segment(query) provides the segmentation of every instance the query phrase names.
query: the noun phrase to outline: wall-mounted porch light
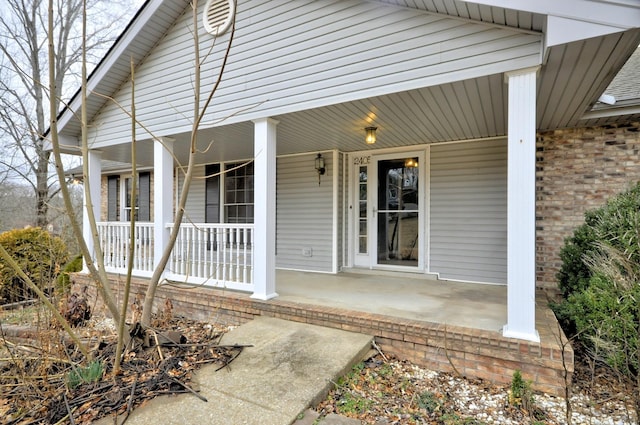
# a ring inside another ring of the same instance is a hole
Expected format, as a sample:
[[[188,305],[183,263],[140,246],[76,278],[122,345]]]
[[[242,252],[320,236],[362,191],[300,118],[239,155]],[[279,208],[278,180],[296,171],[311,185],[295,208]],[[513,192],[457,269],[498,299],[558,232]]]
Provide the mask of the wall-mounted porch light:
[[[325,174],[326,171],[324,159],[320,153],[318,153],[316,158],[315,159],[315,168],[318,174],[318,183],[320,186],[320,176]]]
[[[365,130],[366,133],[365,138],[365,142],[368,144],[374,144],[376,141],[376,133],[377,127],[366,127]]]

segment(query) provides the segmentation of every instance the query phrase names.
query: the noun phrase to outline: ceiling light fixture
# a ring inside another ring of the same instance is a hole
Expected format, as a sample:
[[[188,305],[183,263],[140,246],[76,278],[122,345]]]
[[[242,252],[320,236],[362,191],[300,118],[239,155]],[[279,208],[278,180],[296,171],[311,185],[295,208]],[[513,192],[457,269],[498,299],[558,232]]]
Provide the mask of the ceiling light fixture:
[[[365,138],[365,142],[368,144],[372,144],[376,143],[376,133],[377,127],[366,127],[365,130],[366,133]]]

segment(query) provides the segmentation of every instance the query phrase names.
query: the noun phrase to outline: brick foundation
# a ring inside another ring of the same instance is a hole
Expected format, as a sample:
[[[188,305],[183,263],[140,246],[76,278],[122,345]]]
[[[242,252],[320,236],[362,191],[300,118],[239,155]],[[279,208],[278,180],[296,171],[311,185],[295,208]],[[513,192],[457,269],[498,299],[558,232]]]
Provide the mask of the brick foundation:
[[[545,301],[538,306],[537,317],[537,328],[540,332],[541,344],[501,337],[499,332],[453,326],[315,305],[281,301],[277,298],[267,301],[251,299],[247,294],[199,287],[181,287],[165,285],[158,288],[155,306],[162,306],[167,297],[173,302],[174,312],[194,319],[231,325],[239,325],[259,316],[267,316],[372,335],[383,352],[438,371],[456,371],[469,378],[481,378],[497,383],[510,383],[514,370],[521,370],[525,379],[531,379],[536,390],[556,395],[564,394],[562,350],[558,340],[566,341]],[[135,278],[132,284],[132,295],[144,293],[147,281]],[[573,351],[568,346],[564,353],[570,377],[573,370]],[[88,276],[78,274],[75,278],[75,285],[91,285]]]
[[[536,199],[536,244],[537,286],[546,289],[557,289],[556,275],[561,265],[559,253],[565,239],[573,234],[574,229],[584,222],[584,212],[601,206],[611,197],[623,191],[640,180],[640,121],[631,124],[607,127],[561,130],[539,134],[537,142]]]

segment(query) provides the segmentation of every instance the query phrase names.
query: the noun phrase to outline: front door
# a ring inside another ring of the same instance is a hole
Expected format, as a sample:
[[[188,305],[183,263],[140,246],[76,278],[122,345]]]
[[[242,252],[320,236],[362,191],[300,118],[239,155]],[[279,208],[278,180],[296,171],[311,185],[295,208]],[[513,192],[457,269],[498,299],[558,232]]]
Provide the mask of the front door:
[[[423,156],[418,151],[413,153],[358,157],[354,157],[354,189],[355,199],[353,211],[354,234],[354,267],[423,270],[424,228],[422,217],[422,200],[420,168]]]

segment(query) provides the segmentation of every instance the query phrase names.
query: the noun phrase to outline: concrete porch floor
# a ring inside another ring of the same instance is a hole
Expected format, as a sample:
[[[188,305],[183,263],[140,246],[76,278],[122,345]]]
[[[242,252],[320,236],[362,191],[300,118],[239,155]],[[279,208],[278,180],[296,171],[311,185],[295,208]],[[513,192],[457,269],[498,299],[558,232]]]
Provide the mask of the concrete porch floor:
[[[331,274],[278,270],[276,274],[276,290],[279,295],[276,300],[339,308],[414,320],[494,331],[501,331],[507,320],[507,285],[478,284],[439,280],[429,276],[417,274],[401,274],[376,271],[348,272],[335,275]]]

